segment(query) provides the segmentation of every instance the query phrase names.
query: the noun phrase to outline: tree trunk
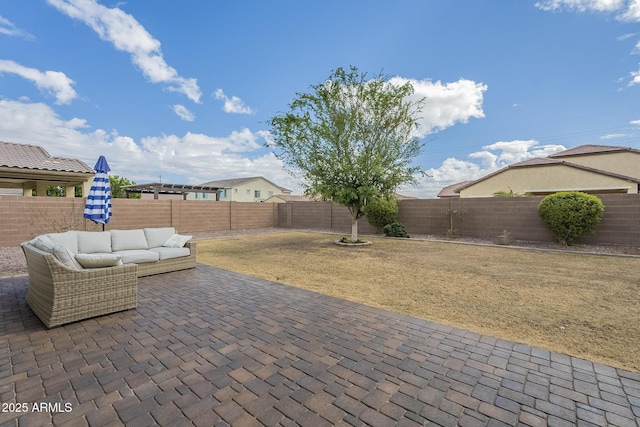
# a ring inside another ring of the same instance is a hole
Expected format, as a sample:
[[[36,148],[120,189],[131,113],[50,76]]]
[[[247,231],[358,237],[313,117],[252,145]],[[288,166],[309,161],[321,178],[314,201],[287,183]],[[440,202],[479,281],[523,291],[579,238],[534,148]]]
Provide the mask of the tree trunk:
[[[351,239],[353,243],[357,242],[358,240],[358,223],[357,214],[352,214],[352,224]]]

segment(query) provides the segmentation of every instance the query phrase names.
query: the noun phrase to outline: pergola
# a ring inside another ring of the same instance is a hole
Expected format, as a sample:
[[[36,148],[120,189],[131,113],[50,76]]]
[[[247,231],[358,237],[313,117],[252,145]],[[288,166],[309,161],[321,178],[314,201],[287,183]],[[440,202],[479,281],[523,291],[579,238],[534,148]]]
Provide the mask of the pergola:
[[[182,195],[183,200],[186,200],[187,195],[193,192],[208,193],[212,193],[216,194],[216,201],[220,201],[220,191],[224,187],[218,187],[198,185],[171,184],[167,183],[149,183],[147,184],[139,184],[127,186],[125,189],[126,198],[129,198],[129,193],[150,193],[154,194],[154,199],[158,199],[160,194],[169,194],[173,195],[178,194]]]

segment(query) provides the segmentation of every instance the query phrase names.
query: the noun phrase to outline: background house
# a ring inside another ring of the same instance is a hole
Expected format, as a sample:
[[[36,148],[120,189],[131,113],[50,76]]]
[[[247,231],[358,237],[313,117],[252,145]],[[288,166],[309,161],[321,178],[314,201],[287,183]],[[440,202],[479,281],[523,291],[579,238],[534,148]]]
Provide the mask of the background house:
[[[640,150],[627,147],[596,145],[583,145],[543,158],[536,158],[513,164],[477,180],[446,187],[440,192],[439,197],[452,197],[455,192],[461,197],[493,197],[494,193],[501,191],[510,191],[521,194],[546,195],[561,191],[581,191],[592,194],[629,193],[640,193]]]
[[[256,202],[262,202],[275,195],[286,194],[291,194],[291,190],[284,188],[260,176],[255,177],[238,178],[223,180],[211,181],[201,184],[202,186],[215,187],[220,188],[219,199],[221,201]],[[211,200],[215,200],[215,195],[204,193],[194,192],[187,195],[187,200]]]
[[[13,190],[1,192],[5,194],[16,194],[31,197],[34,189],[37,196],[46,196],[47,186],[52,185],[64,188],[66,197],[75,197],[75,187],[79,185],[83,187],[82,194],[87,196],[95,173],[93,169],[80,160],[76,159],[50,156],[48,152],[39,146],[20,144],[5,142],[0,142],[0,188]]]

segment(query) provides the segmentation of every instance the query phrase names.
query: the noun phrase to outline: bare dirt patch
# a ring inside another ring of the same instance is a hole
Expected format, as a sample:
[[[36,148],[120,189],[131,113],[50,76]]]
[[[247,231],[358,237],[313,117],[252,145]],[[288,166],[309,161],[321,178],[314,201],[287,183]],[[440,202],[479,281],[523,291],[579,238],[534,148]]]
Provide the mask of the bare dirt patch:
[[[516,249],[501,247],[399,239],[372,238],[374,245],[357,248],[345,248],[335,245],[336,235],[298,232],[263,235],[241,236],[199,241],[198,246],[198,261],[214,266],[342,298],[545,348],[640,372],[640,281],[637,274],[640,269],[640,258]]]

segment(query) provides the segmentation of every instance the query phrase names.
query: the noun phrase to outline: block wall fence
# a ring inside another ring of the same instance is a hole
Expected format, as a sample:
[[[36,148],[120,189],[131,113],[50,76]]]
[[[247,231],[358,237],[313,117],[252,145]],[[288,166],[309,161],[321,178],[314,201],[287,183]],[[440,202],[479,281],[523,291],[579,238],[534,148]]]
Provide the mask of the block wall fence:
[[[180,233],[242,229],[277,227],[277,208],[276,204],[202,201],[129,199],[112,199],[113,217],[104,229],[135,229],[147,227],[166,227],[173,226]],[[102,226],[82,218],[86,198],[23,197],[19,196],[0,196],[0,246],[15,246],[40,234],[69,230],[102,231]]]
[[[505,231],[509,232],[513,240],[523,240],[553,242],[554,238],[545,227],[538,215],[537,207],[543,196],[516,198],[472,198],[438,199],[407,199],[399,201],[399,222],[404,224],[409,234],[423,234],[436,236],[473,237],[488,239],[495,239]],[[599,196],[606,207],[603,219],[594,232],[581,240],[585,243],[598,244],[640,246],[640,194],[612,194]],[[294,202],[278,205],[278,227],[322,229],[346,234],[350,233],[351,219],[347,209],[335,204],[315,202]],[[363,218],[359,223],[359,232],[363,234],[374,233],[375,229]]]
[[[351,219],[347,208],[328,202],[294,202],[284,204],[169,200],[114,199],[112,203],[114,214],[106,229],[129,229],[173,226],[180,233],[277,227],[296,229],[311,229],[329,231],[347,235],[351,228]],[[542,197],[519,198],[419,199],[407,199],[399,202],[399,221],[405,225],[409,234],[425,234],[437,236],[475,237],[489,239],[495,238],[507,230],[513,240],[554,241],[537,215],[537,206]],[[85,198],[60,198],[0,196],[0,246],[15,246],[40,234],[70,229],[93,231],[100,231],[102,227],[82,217],[85,203]],[[640,194],[599,195],[605,205],[604,217],[594,233],[583,238],[584,243],[640,246]],[[372,235],[376,231],[363,217],[359,223],[359,233]]]

